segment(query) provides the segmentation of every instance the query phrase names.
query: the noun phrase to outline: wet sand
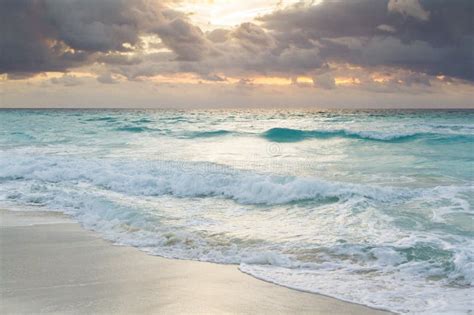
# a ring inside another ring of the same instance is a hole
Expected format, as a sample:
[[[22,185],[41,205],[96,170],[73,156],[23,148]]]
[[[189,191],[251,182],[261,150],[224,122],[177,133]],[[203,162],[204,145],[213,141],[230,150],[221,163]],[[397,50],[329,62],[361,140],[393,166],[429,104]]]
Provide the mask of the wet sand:
[[[168,259],[149,255],[131,247],[115,246],[99,237],[96,233],[85,230],[64,216],[43,212],[15,212],[0,210],[0,314],[36,314],[40,313],[85,314],[245,314],[384,314],[388,313],[324,296],[296,291],[259,280],[240,272],[235,265],[222,265],[209,263]]]

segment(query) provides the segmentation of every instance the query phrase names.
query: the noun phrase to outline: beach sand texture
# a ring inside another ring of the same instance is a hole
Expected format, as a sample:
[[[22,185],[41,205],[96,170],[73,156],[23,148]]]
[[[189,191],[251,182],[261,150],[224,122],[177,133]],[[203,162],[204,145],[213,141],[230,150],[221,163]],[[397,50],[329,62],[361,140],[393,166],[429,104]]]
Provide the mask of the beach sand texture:
[[[1,214],[0,245],[1,254],[0,277],[1,288],[0,313],[5,314],[67,313],[74,314],[236,314],[387,314],[380,311],[319,295],[296,291],[255,279],[238,271],[237,266],[168,259],[149,255],[134,248],[114,245],[98,237],[95,233],[84,230],[77,224],[62,216],[49,213],[15,212],[2,210]]]

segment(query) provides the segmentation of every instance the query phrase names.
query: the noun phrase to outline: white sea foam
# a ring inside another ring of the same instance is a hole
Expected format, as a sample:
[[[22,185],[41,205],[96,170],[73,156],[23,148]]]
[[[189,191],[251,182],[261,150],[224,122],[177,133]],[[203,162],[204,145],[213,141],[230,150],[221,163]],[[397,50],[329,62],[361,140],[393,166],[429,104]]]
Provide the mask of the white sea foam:
[[[436,283],[412,277],[419,270],[419,266],[413,265],[413,272],[408,273],[394,272],[389,270],[364,268],[357,269],[353,266],[338,266],[330,270],[326,268],[312,269],[290,269],[277,266],[266,266],[242,264],[240,270],[257,278],[274,283],[303,291],[323,294],[335,297],[347,301],[402,313],[421,314],[469,314],[469,310],[474,307],[472,298],[474,293],[472,289],[462,289],[447,286],[441,287]]]
[[[282,204],[297,201],[317,199],[323,200],[332,198],[343,199],[359,196],[371,199],[385,201],[395,201],[400,198],[412,196],[414,192],[399,188],[381,187],[320,180],[315,178],[302,178],[287,176],[275,176],[235,170],[227,167],[206,163],[181,163],[162,161],[154,162],[90,160],[75,158],[38,156],[38,157],[11,156],[0,159],[0,179],[13,179],[36,180],[45,183],[70,182],[85,182],[114,191],[135,195],[156,196],[168,194],[179,197],[189,197],[212,196],[228,198],[244,204]]]

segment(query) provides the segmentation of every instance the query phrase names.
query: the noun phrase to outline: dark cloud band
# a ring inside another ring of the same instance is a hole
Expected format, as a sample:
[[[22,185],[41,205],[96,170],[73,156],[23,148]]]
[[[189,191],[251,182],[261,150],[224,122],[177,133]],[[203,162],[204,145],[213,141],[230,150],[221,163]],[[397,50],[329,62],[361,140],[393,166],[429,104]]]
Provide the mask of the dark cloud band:
[[[215,72],[226,76],[252,74],[316,75],[326,72],[329,63],[349,63],[367,68],[392,67],[430,75],[442,75],[474,81],[474,64],[473,57],[474,37],[472,23],[474,12],[474,1],[470,0],[327,0],[317,5],[296,5],[259,18],[256,23],[245,23],[230,30],[218,29],[205,34],[183,14],[170,8],[172,1],[139,0],[0,0],[0,73],[8,73],[10,77],[22,77],[45,71],[66,71],[70,69],[98,62],[108,67],[107,75],[101,75],[99,82],[111,83],[110,73],[116,73],[131,79],[168,72],[194,72],[207,79],[220,77]],[[143,34],[160,37],[163,47],[170,49],[174,57],[170,59],[169,52],[144,55]],[[327,87],[334,87],[332,78],[325,81]],[[124,56],[123,52],[133,52],[136,56]]]

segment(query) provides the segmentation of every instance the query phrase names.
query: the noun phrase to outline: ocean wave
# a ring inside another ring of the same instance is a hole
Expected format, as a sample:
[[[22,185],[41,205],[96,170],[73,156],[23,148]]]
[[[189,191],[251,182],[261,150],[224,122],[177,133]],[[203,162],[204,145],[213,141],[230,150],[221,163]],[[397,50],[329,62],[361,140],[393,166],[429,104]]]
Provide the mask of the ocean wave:
[[[117,121],[117,118],[109,116],[105,116],[101,117],[96,117],[85,119],[85,121],[91,122],[98,121],[113,122]]]
[[[129,126],[123,126],[116,128],[117,131],[121,131],[125,132],[136,133],[147,132],[160,131],[160,129],[151,128],[142,126],[135,126],[131,125]]]
[[[402,313],[430,314],[451,312],[462,313],[472,305],[473,265],[472,260],[474,253],[471,247],[473,242],[468,241],[462,246],[454,247],[439,239],[425,235],[421,237],[406,237],[388,245],[381,243],[368,246],[363,244],[335,244],[327,248],[320,248],[319,252],[325,253],[319,263],[295,263],[295,261],[275,260],[251,262],[242,262],[239,268],[243,272],[263,280],[303,291],[333,296],[343,300]],[[439,299],[440,287],[442,291],[456,301],[455,306],[443,299]],[[372,291],[375,284],[379,288],[375,299]],[[392,276],[397,273],[397,280]]]
[[[139,123],[137,124],[146,123],[144,124],[148,123],[152,123],[154,121],[148,118],[139,118],[141,119],[134,120],[133,123]]]
[[[229,135],[233,133],[233,132],[226,130],[213,130],[211,131],[199,131],[191,132],[186,135],[187,138],[204,138],[217,137]]]
[[[14,137],[17,140],[24,140],[28,141],[31,140],[35,140],[36,138],[34,136],[24,132],[11,132],[10,135]]]
[[[269,141],[278,142],[297,142],[313,138],[320,138],[320,139],[337,137],[344,138],[351,138],[368,140],[394,142],[395,141],[414,140],[425,134],[423,133],[410,132],[406,133],[385,133],[373,131],[354,131],[342,129],[338,130],[305,130],[286,128],[272,128],[263,133],[262,136]]]
[[[84,182],[113,191],[128,194],[150,196],[171,195],[179,197],[220,197],[230,199],[243,204],[265,204],[270,205],[312,200],[347,200],[355,196],[377,201],[394,201],[400,198],[410,196],[414,193],[401,188],[382,187],[322,180],[320,179],[289,176],[277,176],[237,170],[227,167],[209,163],[182,163],[167,161],[148,162],[107,160],[91,160],[78,158],[54,157],[27,157],[23,156],[15,158],[4,158],[0,160],[0,180],[37,180],[48,183],[65,182]]]
[[[277,266],[241,264],[239,269],[243,272],[262,280],[305,292],[322,294],[353,303],[361,304],[402,314],[468,314],[472,306],[472,289],[464,288],[448,285],[442,286],[434,280],[427,281],[426,276],[436,279],[437,273],[436,268],[431,269],[428,264],[420,263],[407,264],[406,271],[396,265],[385,266],[381,265],[360,266],[335,262],[326,262],[320,264],[319,268],[290,268]]]

